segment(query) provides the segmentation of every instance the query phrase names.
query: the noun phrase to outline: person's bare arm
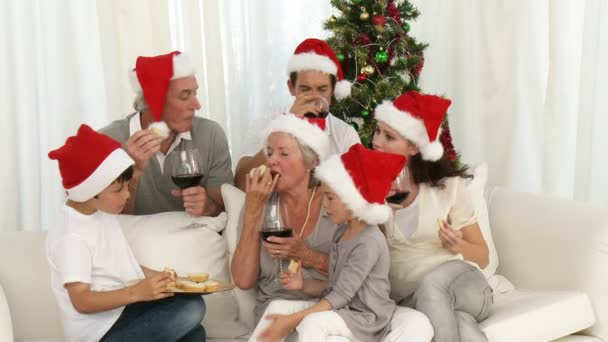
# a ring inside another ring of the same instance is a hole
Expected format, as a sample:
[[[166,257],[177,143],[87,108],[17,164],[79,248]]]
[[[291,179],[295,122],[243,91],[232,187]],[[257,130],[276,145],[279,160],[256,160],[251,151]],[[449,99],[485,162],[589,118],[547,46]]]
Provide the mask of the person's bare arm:
[[[463,258],[468,261],[475,262],[482,269],[488,266],[489,260],[489,249],[484,239],[479,226],[477,222],[457,230],[452,229],[448,223],[442,221],[440,226],[439,237],[444,247],[455,254],[462,254]]]
[[[263,150],[260,150],[257,154],[252,157],[248,156],[242,157],[237,164],[235,171],[234,183],[236,187],[245,192],[246,184],[246,177],[252,169],[257,167],[266,163],[265,155]]]
[[[171,281],[167,273],[159,272],[159,273],[143,280],[134,285],[111,291],[92,291],[89,284],[80,282],[67,283],[64,285],[68,292],[71,301],[74,307],[78,312],[86,314],[101,312],[109,310],[136,302],[157,300],[169,297],[174,294],[165,292],[166,285]]]
[[[273,180],[269,170],[263,175],[252,180],[247,175],[246,188],[246,193],[244,209],[243,226],[241,235],[231,262],[231,272],[235,285],[242,289],[248,289],[256,286],[257,281],[260,270],[260,237],[258,229],[262,217],[265,204],[278,180],[278,174]]]

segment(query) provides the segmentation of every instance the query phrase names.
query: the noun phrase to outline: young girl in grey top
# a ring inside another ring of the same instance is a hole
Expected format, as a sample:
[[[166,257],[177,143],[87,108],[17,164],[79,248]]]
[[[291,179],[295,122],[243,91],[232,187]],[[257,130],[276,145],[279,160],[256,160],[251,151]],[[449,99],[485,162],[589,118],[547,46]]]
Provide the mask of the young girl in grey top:
[[[304,279],[299,266],[283,274],[281,280],[284,288],[302,292],[321,299],[317,301],[296,301],[280,300],[271,302],[249,341],[281,341],[295,328],[298,333],[299,341],[328,341],[332,340],[367,341],[397,341],[407,336],[408,341],[430,341],[433,334],[430,324],[424,315],[412,309],[398,308],[390,298],[390,284],[388,278],[390,263],[387,243],[377,224],[384,222],[390,215],[390,208],[383,202],[391,184],[405,164],[405,157],[365,149],[362,145],[358,144],[341,156],[334,156],[316,168],[316,175],[322,182],[320,189],[324,196],[323,206],[331,221],[341,225],[335,234],[330,254],[329,277],[327,281]]]

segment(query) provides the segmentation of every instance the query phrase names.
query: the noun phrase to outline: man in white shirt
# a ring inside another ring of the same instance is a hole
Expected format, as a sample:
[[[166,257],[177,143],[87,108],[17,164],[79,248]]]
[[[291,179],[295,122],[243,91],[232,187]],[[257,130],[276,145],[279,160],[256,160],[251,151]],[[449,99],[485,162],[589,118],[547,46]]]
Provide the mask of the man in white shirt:
[[[325,42],[318,39],[310,38],[303,41],[295,50],[288,63],[289,79],[287,83],[291,94],[296,99],[288,112],[297,116],[312,115],[319,117],[326,117],[327,121],[326,129],[330,138],[330,154],[340,154],[345,152],[353,145],[360,142],[360,138],[352,126],[341,120],[314,103],[320,97],[326,100],[329,106],[334,95],[338,100],[350,96],[350,83],[344,79],[340,64],[335,54]],[[245,179],[250,170],[265,163],[263,140],[265,125],[279,115],[283,115],[287,113],[273,113],[256,119],[249,129],[245,144],[245,150],[238,162],[235,172],[235,185],[242,190],[245,190]]]

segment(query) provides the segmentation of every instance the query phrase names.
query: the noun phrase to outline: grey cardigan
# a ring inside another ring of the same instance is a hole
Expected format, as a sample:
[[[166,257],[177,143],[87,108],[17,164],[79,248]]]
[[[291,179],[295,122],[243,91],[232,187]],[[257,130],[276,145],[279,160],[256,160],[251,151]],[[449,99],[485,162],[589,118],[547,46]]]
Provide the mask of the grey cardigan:
[[[355,337],[361,341],[381,341],[391,330],[390,322],[396,308],[394,301],[389,297],[390,291],[390,283],[388,278],[390,263],[388,246],[385,238],[377,226],[369,226],[353,239],[346,241],[339,241],[346,230],[346,226],[342,225],[336,232],[330,254],[329,277],[329,283],[327,289],[323,292],[322,297],[330,302],[333,308],[343,319]]]

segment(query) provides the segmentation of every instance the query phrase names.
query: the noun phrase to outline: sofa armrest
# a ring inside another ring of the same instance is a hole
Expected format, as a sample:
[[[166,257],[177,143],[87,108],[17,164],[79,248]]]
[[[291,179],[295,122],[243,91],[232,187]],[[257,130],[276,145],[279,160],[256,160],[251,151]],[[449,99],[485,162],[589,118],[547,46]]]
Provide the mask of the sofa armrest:
[[[534,290],[578,290],[587,293],[592,301],[597,320],[595,325],[585,332],[597,336],[608,337],[608,273],[605,268],[608,263],[608,212],[579,202],[562,200],[542,196],[497,189],[492,192],[489,207],[489,214],[494,238],[500,261],[498,272],[506,277],[518,287]]]
[[[0,285],[0,341],[13,341],[12,323],[7,301],[1,283]]]

